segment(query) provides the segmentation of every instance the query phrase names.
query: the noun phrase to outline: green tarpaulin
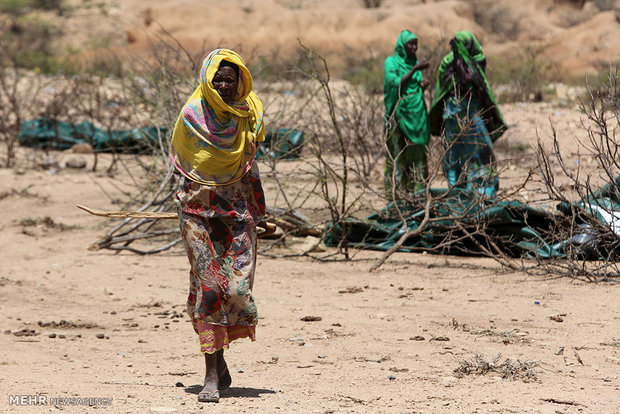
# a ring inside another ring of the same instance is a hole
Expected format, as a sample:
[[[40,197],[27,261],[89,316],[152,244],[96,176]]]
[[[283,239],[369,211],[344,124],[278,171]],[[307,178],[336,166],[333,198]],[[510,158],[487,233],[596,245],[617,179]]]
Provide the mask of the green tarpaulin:
[[[23,121],[18,138],[21,145],[36,148],[59,150],[66,150],[80,143],[87,143],[92,145],[96,152],[114,152],[135,153],[150,152],[155,148],[159,148],[159,137],[166,143],[169,139],[167,129],[152,126],[127,130],[107,130],[95,127],[93,123],[88,121],[77,123],[71,123],[48,118]],[[267,128],[266,139],[260,146],[257,152],[257,158],[269,158],[288,159],[299,158],[304,139],[304,134],[302,130],[288,128],[272,129]]]
[[[495,247],[511,257],[537,257],[541,258],[564,257],[569,243],[583,246],[583,256],[609,257],[590,246],[598,243],[600,231],[596,231],[595,224],[612,231],[620,226],[620,211],[620,204],[618,198],[620,178],[602,188],[607,190],[599,192],[587,200],[570,205],[559,204],[556,211],[533,207],[517,201],[503,201],[481,200],[480,195],[465,189],[453,188],[449,191],[445,189],[432,189],[431,194],[434,200],[431,205],[431,220],[419,235],[406,240],[400,251],[419,251],[424,250],[444,254],[481,255],[485,249],[495,253]],[[364,219],[348,219],[329,228],[324,243],[329,246],[336,246],[344,240],[352,247],[387,251],[393,247],[403,234],[418,227],[424,217],[423,196],[422,200],[416,204],[400,201],[390,204],[380,211]],[[563,229],[567,234],[572,222],[568,215],[572,209],[590,211],[598,214],[577,214],[577,226],[572,239],[560,239],[557,232]],[[616,254],[618,242],[605,244],[612,247],[613,253],[607,249],[606,254]],[[398,213],[398,209],[406,221],[406,225]],[[599,222],[592,223],[592,216]]]
[[[166,140],[167,129],[153,126],[128,130],[112,130],[108,131],[94,126],[92,122],[86,121],[79,123],[71,123],[48,118],[23,121],[18,138],[21,145],[30,147],[57,150],[66,150],[79,143],[87,143],[92,145],[96,152],[118,152],[137,153],[151,151],[157,143],[160,136]]]
[[[260,146],[255,157],[260,158],[291,159],[299,158],[304,140],[304,134],[302,130],[288,128],[272,129],[267,128],[265,140]]]

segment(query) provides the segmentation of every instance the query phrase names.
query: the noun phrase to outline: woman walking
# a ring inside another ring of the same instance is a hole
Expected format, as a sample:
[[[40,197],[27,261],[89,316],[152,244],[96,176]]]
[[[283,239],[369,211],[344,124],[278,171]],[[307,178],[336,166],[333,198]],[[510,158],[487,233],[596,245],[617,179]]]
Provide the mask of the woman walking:
[[[200,75],[200,84],[183,107],[173,132],[171,156],[177,170],[184,178],[176,197],[182,237],[190,263],[190,281],[187,310],[200,341],[201,351],[205,357],[206,375],[203,389],[198,396],[198,401],[219,402],[219,391],[230,387],[231,379],[223,352],[233,340],[246,337],[254,341],[258,315],[252,291],[256,261],[256,226],[265,210],[264,196],[257,166],[253,160],[259,143],[264,140],[265,134],[262,115],[262,103],[252,91],[252,78],[241,57],[229,49],[216,49],[204,59]]]

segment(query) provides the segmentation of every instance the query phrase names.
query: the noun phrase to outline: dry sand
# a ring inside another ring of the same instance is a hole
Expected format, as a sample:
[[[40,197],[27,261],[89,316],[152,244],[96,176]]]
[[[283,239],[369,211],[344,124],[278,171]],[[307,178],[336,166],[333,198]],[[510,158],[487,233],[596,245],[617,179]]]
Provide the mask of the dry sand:
[[[0,333],[0,411],[13,413],[56,412],[55,406],[9,406],[10,396],[41,394],[47,397],[92,397],[112,399],[108,406],[64,406],[65,412],[305,413],[616,413],[620,404],[620,296],[617,284],[592,284],[561,278],[544,278],[504,271],[491,259],[396,253],[377,273],[368,270],[378,252],[360,252],[354,262],[317,263],[308,259],[272,259],[259,256],[255,290],[260,316],[257,342],[240,340],[226,353],[234,383],[219,404],[201,404],[196,401],[204,370],[197,339],[183,311],[187,293],[188,263],[181,248],[151,257],[105,251],[90,251],[86,248],[105,233],[112,222],[83,213],[74,206],[77,202],[104,209],[118,208],[109,199],[122,198],[120,181],[130,181],[121,173],[115,179],[85,171],[61,169],[57,171],[0,169],[0,264],[0,319],[4,333]],[[535,142],[536,131],[549,142],[548,117],[554,118],[568,132],[580,117],[575,108],[543,105],[504,105],[504,110],[513,127],[506,139],[515,142]],[[477,355],[490,361],[500,354],[499,364],[508,358],[517,370],[503,378],[501,373],[459,376],[454,370]],[[523,174],[521,163],[505,174]],[[21,330],[34,330],[33,336],[16,336]],[[303,322],[305,316],[320,317],[321,321]],[[519,369],[532,367],[535,377],[520,378],[532,372]],[[52,153],[61,162],[69,155]]]

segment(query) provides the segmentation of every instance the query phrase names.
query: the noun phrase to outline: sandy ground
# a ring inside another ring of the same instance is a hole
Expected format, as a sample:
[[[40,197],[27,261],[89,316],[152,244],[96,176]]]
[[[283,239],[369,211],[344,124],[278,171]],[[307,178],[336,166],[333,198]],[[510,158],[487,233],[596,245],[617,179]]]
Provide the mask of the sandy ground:
[[[122,197],[118,179],[85,171],[62,169],[53,174],[43,170],[0,169],[0,264],[0,372],[0,411],[18,413],[67,411],[78,412],[349,413],[612,413],[620,408],[620,314],[618,285],[539,277],[504,271],[491,259],[437,256],[422,254],[397,254],[375,274],[368,270],[381,253],[361,252],[354,262],[321,263],[307,259],[274,259],[259,257],[255,290],[260,316],[257,342],[240,340],[226,353],[234,383],[219,404],[203,404],[196,401],[204,370],[197,339],[183,311],[187,293],[188,263],[181,248],[151,257],[86,249],[112,224],[109,220],[90,216],[75,208],[77,202],[106,209],[117,208],[109,199]],[[508,146],[535,141],[537,132],[548,141],[548,118],[569,132],[579,116],[575,109],[545,105],[505,105],[504,112],[513,124]],[[513,372],[460,375],[454,370],[477,356],[499,364],[509,359]],[[19,396],[41,395],[47,398],[41,405],[10,405]],[[69,405],[55,407],[50,400],[64,397]],[[91,406],[77,404],[92,396]],[[505,171],[518,177],[522,169]],[[316,321],[302,321],[307,316],[321,318]]]

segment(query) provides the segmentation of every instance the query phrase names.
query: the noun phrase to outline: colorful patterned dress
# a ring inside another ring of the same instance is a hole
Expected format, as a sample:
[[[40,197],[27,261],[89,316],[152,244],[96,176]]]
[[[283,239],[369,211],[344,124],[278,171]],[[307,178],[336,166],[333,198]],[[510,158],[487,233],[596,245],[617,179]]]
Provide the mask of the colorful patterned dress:
[[[238,181],[231,184],[216,186],[202,185],[185,178],[176,196],[182,237],[190,263],[190,288],[187,303],[187,311],[191,318],[195,330],[200,336],[201,352],[211,354],[222,349],[228,349],[231,341],[245,337],[255,340],[255,327],[258,319],[256,306],[252,291],[256,261],[256,248],[257,236],[255,227],[265,210],[265,200],[258,169],[255,163],[249,172]]]

